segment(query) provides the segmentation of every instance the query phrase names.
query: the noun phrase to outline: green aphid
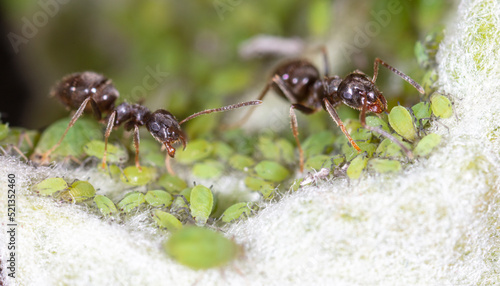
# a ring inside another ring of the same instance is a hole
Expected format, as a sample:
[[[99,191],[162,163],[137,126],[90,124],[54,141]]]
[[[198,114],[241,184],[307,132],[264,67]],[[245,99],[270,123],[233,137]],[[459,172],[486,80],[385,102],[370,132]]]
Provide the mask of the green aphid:
[[[331,148],[335,140],[335,136],[333,135],[331,131],[323,131],[310,136],[303,142],[302,147],[304,151],[304,157],[307,158],[316,155],[322,154],[328,152],[328,148]]]
[[[402,106],[396,106],[392,108],[392,109],[389,115],[389,122],[392,128],[400,135],[409,141],[413,141],[417,136],[412,117],[408,110]]]
[[[264,160],[259,163],[255,166],[255,170],[257,175],[265,180],[267,180],[273,182],[280,182],[286,179],[290,174],[290,172],[284,167],[278,163],[277,162]]]
[[[419,125],[419,126],[424,127],[428,120],[431,116],[431,112],[430,103],[426,102],[420,102],[416,104],[411,108],[414,116]]]
[[[0,124],[0,141],[4,139],[8,136],[10,130],[8,124],[8,123],[6,124]]]
[[[171,205],[171,211],[176,212],[180,212],[185,210],[188,208],[188,204],[190,201],[190,199],[192,188],[186,188],[180,192],[174,199]]]
[[[103,140],[103,133],[99,124],[98,121],[92,118],[81,117],[68,132],[61,144],[55,151],[51,153],[51,159],[63,158],[69,156],[77,158],[84,156],[84,146],[92,140]],[[54,146],[61,137],[69,123],[70,118],[66,118],[57,121],[46,129],[41,136],[35,149],[35,154],[42,154]]]
[[[164,249],[169,256],[181,264],[196,270],[201,269],[205,269],[224,266],[237,257],[240,251],[240,247],[234,242],[219,233],[206,228],[192,226],[188,226],[181,229],[173,233],[170,237],[164,244]]]
[[[200,163],[196,163],[193,167],[192,172],[194,176],[207,179],[210,178],[214,178],[218,177],[223,173],[224,169],[224,165],[220,162],[215,160],[209,159],[205,161]]]
[[[127,150],[119,146],[111,144],[108,144],[107,149],[107,163],[125,163],[128,159],[128,155]],[[104,152],[104,145],[105,145],[104,141],[98,140],[92,140],[84,146],[84,150],[87,155],[96,157],[102,159]]]
[[[414,155],[423,157],[429,155],[436,146],[438,146],[441,141],[441,136],[437,134],[433,133],[431,133],[422,138],[418,143],[414,150]]]
[[[377,127],[382,129],[387,132],[390,133],[390,130],[387,122],[381,118],[377,116],[367,116],[366,119],[366,125],[373,127]],[[382,135],[376,132],[371,133],[375,136],[379,137],[383,136]]]
[[[386,138],[379,144],[375,152],[375,153],[378,157],[387,158],[402,158],[406,157],[406,154],[402,151],[400,146],[390,140],[390,139]],[[403,145],[410,150],[412,146],[406,142],[402,142]]]
[[[34,145],[36,145],[40,136],[40,132],[33,130],[28,130],[23,128],[13,127],[9,127],[8,124],[2,124],[3,127],[0,136],[4,138],[0,140],[0,146],[4,148],[7,151],[9,151],[10,146],[16,146],[21,152],[27,156],[33,151]]]
[[[175,176],[168,174],[163,174],[159,179],[157,183],[159,185],[166,189],[169,192],[173,194],[177,194],[183,190],[187,187],[187,183],[184,180],[177,176]]]
[[[180,230],[183,226],[181,222],[176,217],[169,213],[157,209],[153,211],[153,218],[157,225],[161,228],[165,228],[172,232],[175,231]]]
[[[233,148],[224,142],[218,141],[219,142],[214,142],[213,145],[214,150],[213,152],[216,157],[220,160],[224,161],[228,161],[230,158],[234,153],[235,152]]]
[[[368,169],[372,170],[378,173],[382,173],[397,172],[401,170],[401,164],[399,161],[386,159],[376,158],[375,158],[368,161]]]
[[[355,150],[349,143],[348,145],[347,140],[342,146],[342,154],[346,157],[346,161],[350,161],[360,154],[357,150]],[[368,157],[372,157],[377,148],[377,144],[373,143],[363,142],[357,142],[358,147],[363,151],[361,152],[366,152]]]
[[[123,199],[117,204],[118,209],[123,212],[130,212],[130,211],[144,203],[145,203],[145,196],[144,194],[140,192],[135,191],[133,192],[127,193]]]
[[[101,195],[97,195],[94,197],[94,201],[97,206],[97,207],[103,216],[109,216],[117,212],[117,209],[115,205],[108,197]]]
[[[244,155],[238,154],[234,154],[236,155],[231,156],[229,160],[229,165],[233,168],[242,171],[248,171],[248,168],[252,167],[255,163],[255,162],[251,157]]]
[[[435,84],[438,79],[438,75],[436,70],[432,69],[432,70],[427,71],[424,75],[421,81],[421,86],[424,88],[425,94],[431,94],[435,89]]]
[[[275,190],[275,186],[270,182],[263,180],[264,179],[248,176],[250,177],[245,178],[244,182],[247,187],[252,190],[260,192],[263,196],[263,197],[267,199],[271,198]]]
[[[305,163],[305,170],[311,169],[318,170],[322,168],[322,167],[329,168],[330,168],[332,163],[331,160],[331,156],[325,155],[317,155],[310,157]]]
[[[225,210],[221,217],[223,222],[224,222],[228,223],[239,219],[243,216],[243,217],[247,217],[251,214],[253,210],[252,209],[253,204],[251,203],[245,202],[241,202],[232,205]]]
[[[156,169],[151,167],[142,166],[142,172],[135,166],[129,166],[123,170],[123,174],[119,178],[125,183],[134,186],[142,186],[147,184],[151,182],[156,176]]]
[[[171,194],[165,191],[161,190],[149,190],[145,195],[145,201],[150,205],[154,207],[168,207],[172,204],[173,198]]]
[[[106,174],[111,175],[111,177],[113,177],[121,175],[121,169],[117,165],[111,164],[110,165],[106,165],[108,166],[104,169],[100,167],[100,165],[98,165],[99,167],[97,169],[98,171]]]
[[[223,140],[232,146],[236,151],[237,149],[239,154],[250,155],[254,154],[254,148],[257,144],[255,136],[247,136],[242,129],[236,129],[228,130],[222,134]]]
[[[355,140],[357,142],[365,142],[369,143],[373,135],[373,133],[369,130],[362,127],[359,127],[351,133],[350,134],[354,141]]]
[[[201,226],[205,225],[212,211],[213,207],[214,200],[213,195],[210,189],[206,187],[201,185],[197,185],[191,190],[190,201],[190,210],[191,214],[195,221],[196,225]]]
[[[349,168],[348,166],[347,171],[347,176],[351,179],[358,179],[361,175],[362,171],[366,168],[368,160],[368,158],[366,158],[364,154],[361,154],[357,156],[350,162]]]
[[[258,141],[257,148],[264,158],[270,160],[279,161],[283,161],[289,163],[293,162],[295,159],[294,151],[294,147],[288,140],[284,139],[273,140],[267,136],[261,136]]]
[[[199,161],[208,157],[212,154],[214,148],[212,144],[207,141],[203,139],[198,139],[190,142],[184,151],[181,149],[177,151],[176,156],[176,161],[185,164],[189,164],[194,162]]]
[[[450,101],[446,96],[438,94],[431,97],[431,106],[432,112],[436,117],[443,118],[448,118],[452,115],[453,109],[452,111],[452,106]]]
[[[278,158],[276,158],[279,153],[279,149],[278,148],[270,136],[260,136],[258,139],[257,146],[256,146],[258,151],[262,154],[263,158],[271,160],[275,160]]]
[[[68,185],[64,179],[60,178],[48,178],[35,185],[32,187],[32,191],[33,191],[43,196],[49,196],[62,191],[66,190],[68,187]]]
[[[150,165],[158,167],[165,167],[165,156],[162,152],[157,141],[147,138],[141,139],[139,148],[140,152],[140,159],[141,165]],[[135,150],[133,143],[131,143],[131,150]]]
[[[82,202],[91,199],[95,196],[96,192],[94,188],[89,182],[85,181],[75,181],[70,187],[68,191],[62,192],[59,196],[59,198],[65,201],[76,203]]]
[[[290,187],[291,192],[292,191],[297,191],[301,186],[301,182],[305,179],[303,178],[297,178],[299,179],[295,179]]]
[[[295,150],[294,145],[287,140],[283,138],[279,138],[275,143],[279,150],[279,156],[278,160],[282,161],[289,164],[294,162],[295,160]]]

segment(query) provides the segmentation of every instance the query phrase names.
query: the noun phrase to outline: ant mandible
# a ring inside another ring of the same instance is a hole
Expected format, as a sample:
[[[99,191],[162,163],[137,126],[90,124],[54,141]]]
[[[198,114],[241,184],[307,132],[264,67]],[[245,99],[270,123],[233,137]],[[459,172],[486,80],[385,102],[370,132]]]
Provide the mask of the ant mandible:
[[[309,61],[301,59],[291,60],[280,65],[274,70],[273,75],[257,99],[261,101],[271,88],[278,94],[292,103],[290,109],[290,123],[299,151],[301,173],[304,167],[303,151],[298,138],[298,127],[297,120],[294,110],[296,109],[306,114],[311,114],[323,109],[327,111],[331,117],[341,129],[353,147],[360,153],[361,150],[351,137],[334,108],[342,104],[361,111],[359,116],[361,124],[364,128],[381,134],[400,146],[410,159],[414,156],[402,143],[389,133],[380,128],[366,125],[365,117],[367,112],[373,112],[379,114],[387,110],[387,101],[374,83],[377,78],[379,65],[383,65],[416,88],[420,93],[424,94],[424,89],[410,77],[393,67],[378,58],[374,62],[374,74],[372,79],[358,69],[349,74],[343,79],[337,75],[329,76],[328,61],[326,52],[323,47],[323,59],[325,67],[325,76],[321,78],[318,69]],[[239,126],[244,123],[254,110],[250,110],[242,119],[229,127]]]
[[[169,156],[174,158],[175,152],[175,148],[171,145],[176,142],[181,141],[184,147],[186,146],[186,137],[180,127],[181,124],[200,115],[216,112],[221,112],[246,106],[262,104],[260,100],[245,102],[199,112],[192,115],[179,122],[170,112],[160,109],[154,112],[150,112],[148,108],[138,104],[122,103],[114,109],[114,104],[119,95],[119,93],[113,85],[110,80],[103,76],[94,72],[87,71],[80,73],[74,73],[64,77],[60,82],[55,85],[51,91],[51,96],[57,97],[68,109],[77,109],[69,123],[65,131],[57,143],[42,155],[42,163],[46,162],[51,153],[60,145],[69,130],[84,112],[92,111],[97,119],[101,121],[102,113],[106,113],[110,114],[108,120],[105,136],[105,149],[102,162],[103,169],[106,165],[107,143],[113,127],[123,124],[127,131],[134,129],[135,163],[137,168],[141,169],[138,158],[139,154],[139,127],[145,125],[148,130],[154,138],[165,146]],[[171,170],[167,164],[167,168],[172,174]]]
[[[186,135],[181,129],[180,125],[188,121],[201,115],[217,112],[222,112],[246,106],[255,105],[259,105],[263,101],[255,100],[231,105],[213,109],[209,109],[198,112],[191,115],[179,122],[171,113],[163,109],[159,109],[153,112],[141,105],[137,104],[130,104],[125,102],[119,105],[111,114],[109,118],[105,134],[105,146],[104,155],[102,161],[102,168],[106,168],[107,145],[110,134],[114,126],[118,126],[125,123],[124,128],[128,131],[134,129],[134,143],[136,155],[135,160],[136,167],[141,170],[139,159],[139,127],[145,125],[147,129],[153,137],[164,146],[167,152],[166,163],[167,170],[172,174],[174,173],[170,167],[168,157],[174,158],[176,149],[173,146],[174,143],[181,142],[184,148],[186,148]]]

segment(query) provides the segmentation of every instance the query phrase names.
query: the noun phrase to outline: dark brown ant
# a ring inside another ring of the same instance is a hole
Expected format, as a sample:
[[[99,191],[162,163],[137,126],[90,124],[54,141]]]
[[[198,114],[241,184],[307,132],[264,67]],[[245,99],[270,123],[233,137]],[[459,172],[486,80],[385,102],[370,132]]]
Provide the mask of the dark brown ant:
[[[76,109],[76,111],[59,141],[41,156],[41,163],[47,163],[49,157],[52,152],[58,148],[69,130],[83,113],[92,111],[97,120],[101,120],[103,113],[111,113],[114,109],[114,104],[119,95],[119,93],[110,80],[102,75],[94,72],[86,71],[84,72],[70,74],[66,76],[51,89],[50,95],[59,99],[66,108],[70,110]]]
[[[303,171],[304,162],[303,153],[298,137],[298,125],[294,110],[296,109],[306,114],[312,114],[322,109],[326,110],[348,139],[351,145],[360,153],[361,150],[351,137],[334,108],[343,103],[352,108],[360,110],[360,124],[365,128],[379,133],[396,143],[405,151],[409,158],[413,157],[411,152],[398,140],[393,136],[380,128],[366,125],[365,116],[367,112],[373,112],[379,114],[387,110],[387,101],[375,84],[378,73],[379,63],[398,75],[417,89],[420,93],[424,94],[424,89],[411,78],[378,58],[374,62],[374,74],[372,79],[358,69],[349,74],[343,79],[338,76],[329,76],[327,53],[323,48],[323,58],[325,66],[325,74],[322,79],[317,68],[307,60],[299,59],[289,61],[280,65],[274,70],[273,75],[257,99],[261,101],[271,88],[278,94],[292,103],[290,110],[290,118],[292,130],[299,150],[300,164],[300,170]],[[242,119],[229,127],[239,126],[247,120],[253,110],[250,110]]]
[[[137,104],[122,103],[112,112],[109,118],[105,134],[105,150],[102,162],[102,168],[106,167],[106,160],[108,139],[114,126],[118,126],[122,124],[127,131],[134,129],[134,143],[136,155],[135,162],[137,168],[141,169],[138,158],[139,152],[139,127],[145,126],[152,136],[165,147],[167,152],[166,163],[167,170],[171,173],[173,172],[168,164],[168,157],[174,158],[176,149],[172,146],[175,142],[181,142],[184,148],[186,148],[186,136],[179,125],[201,115],[216,112],[222,112],[246,106],[262,104],[262,101],[256,100],[231,105],[213,109],[209,109],[198,112],[178,122],[174,115],[163,109],[159,109],[153,112],[141,105]]]

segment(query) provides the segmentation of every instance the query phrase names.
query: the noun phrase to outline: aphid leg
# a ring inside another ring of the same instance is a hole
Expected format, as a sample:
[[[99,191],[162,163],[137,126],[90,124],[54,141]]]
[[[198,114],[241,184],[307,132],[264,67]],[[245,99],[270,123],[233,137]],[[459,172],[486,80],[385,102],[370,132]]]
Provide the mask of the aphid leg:
[[[56,144],[42,155],[42,159],[41,160],[42,164],[46,162],[47,162],[48,158],[53,151],[57,149],[62,142],[70,128],[74,125],[77,120],[83,113],[85,108],[88,103],[93,98],[89,97],[88,96],[82,103],[78,109],[73,116],[66,129],[62,136]]]
[[[179,122],[180,125],[187,121],[191,120],[192,119],[201,115],[217,112],[223,112],[242,107],[261,104],[263,102],[260,100],[257,100],[253,101],[249,101],[230,105],[217,108],[204,110],[191,115]]]
[[[360,113],[360,122],[362,126],[366,129],[370,130],[370,131],[379,133],[383,136],[387,138],[399,146],[406,154],[409,159],[413,159],[414,157],[412,152],[401,142],[396,138],[392,135],[381,128],[373,126],[370,126],[366,124],[366,113],[367,105],[366,107],[367,101],[365,97],[364,103],[362,109]]]
[[[375,82],[377,78],[378,74],[379,63],[380,64],[384,66],[399,76],[410,84],[422,94],[425,94],[425,92],[422,86],[421,86],[416,82],[408,76],[402,72],[391,66],[380,59],[376,58],[374,62],[374,74],[372,79],[372,83],[376,83]]]
[[[227,125],[223,125],[222,129],[225,130],[237,128],[241,126],[248,120],[255,109],[255,107],[251,107],[247,113],[240,119],[234,123]],[[261,92],[257,100],[262,100],[264,97],[268,92],[271,87],[272,82],[268,82],[265,87]]]
[[[354,141],[350,135],[347,131],[340,118],[331,104],[325,97],[323,100],[325,107],[330,116],[341,129],[351,144],[358,152],[362,151],[359,147]]]
[[[171,163],[170,157],[171,158],[167,153],[165,160],[165,165],[167,170],[170,175],[174,176],[176,175],[172,168]]]
[[[140,141],[139,130],[139,126],[135,125],[134,126],[134,138],[135,156],[135,164],[139,171],[142,172],[142,167],[140,166],[139,159],[139,147]]]
[[[101,167],[104,169],[106,168],[107,152],[108,139],[115,123],[116,111],[110,115],[105,133],[105,141],[104,152],[103,156],[102,163]]]

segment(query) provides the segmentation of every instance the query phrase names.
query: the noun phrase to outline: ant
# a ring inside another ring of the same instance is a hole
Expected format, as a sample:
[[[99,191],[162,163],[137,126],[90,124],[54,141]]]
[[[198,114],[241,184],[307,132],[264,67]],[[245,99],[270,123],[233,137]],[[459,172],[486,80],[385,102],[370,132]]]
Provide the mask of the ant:
[[[169,156],[174,158],[175,150],[172,144],[179,141],[186,147],[186,137],[180,127],[183,123],[200,115],[216,112],[222,112],[246,106],[262,104],[260,100],[252,101],[201,111],[190,116],[179,122],[170,112],[162,109],[152,112],[146,107],[139,104],[122,103],[115,108],[114,104],[119,95],[119,93],[110,80],[103,76],[94,72],[87,71],[79,73],[74,73],[66,76],[51,89],[51,96],[56,97],[69,109],[77,109],[63,134],[57,143],[42,155],[41,163],[45,163],[50,155],[61,143],[69,130],[83,113],[92,111],[97,119],[101,121],[103,112],[109,114],[107,121],[107,126],[105,134],[105,149],[102,162],[103,169],[106,165],[107,143],[113,127],[123,124],[127,131],[134,129],[135,161],[136,167],[141,170],[139,162],[139,127],[145,126],[154,138],[165,146]],[[168,165],[167,169],[172,172]]]
[[[410,77],[378,58],[374,62],[374,74],[372,80],[363,72],[356,70],[349,74],[343,79],[337,75],[329,76],[327,51],[322,47],[323,58],[325,69],[325,76],[321,78],[319,71],[311,62],[303,59],[297,59],[286,62],[280,65],[273,71],[273,75],[259,95],[258,100],[262,100],[269,90],[273,89],[277,94],[291,102],[290,115],[291,128],[299,150],[300,164],[300,171],[303,172],[304,163],[303,152],[298,137],[298,127],[297,120],[294,110],[296,109],[306,114],[311,114],[323,109],[327,111],[331,117],[341,129],[353,147],[360,153],[361,150],[351,137],[334,108],[342,104],[361,111],[360,118],[361,125],[366,129],[377,132],[399,145],[409,158],[413,158],[411,151],[392,135],[380,128],[366,125],[365,117],[367,112],[372,112],[379,114],[387,110],[387,101],[374,83],[377,78],[379,65],[383,65],[416,88],[420,93],[424,94],[424,89]],[[228,127],[235,127],[244,123],[254,110],[250,110],[240,121]]]
[[[173,146],[174,143],[181,142],[185,150],[186,146],[186,135],[181,129],[180,125],[188,121],[201,115],[217,112],[222,112],[246,106],[255,105],[259,105],[263,101],[258,100],[254,101],[249,101],[217,108],[204,110],[191,115],[179,122],[173,114],[166,110],[161,109],[151,112],[148,108],[138,104],[130,104],[125,102],[116,107],[109,117],[105,135],[105,149],[102,161],[102,168],[106,167],[106,159],[108,139],[114,126],[118,126],[124,123],[124,128],[128,131],[134,129],[134,143],[136,155],[135,160],[136,167],[141,170],[138,157],[139,153],[139,127],[146,125],[147,129],[153,137],[164,146],[167,152],[166,163],[167,170],[172,174],[174,173],[170,167],[168,159],[174,157],[176,150]]]

